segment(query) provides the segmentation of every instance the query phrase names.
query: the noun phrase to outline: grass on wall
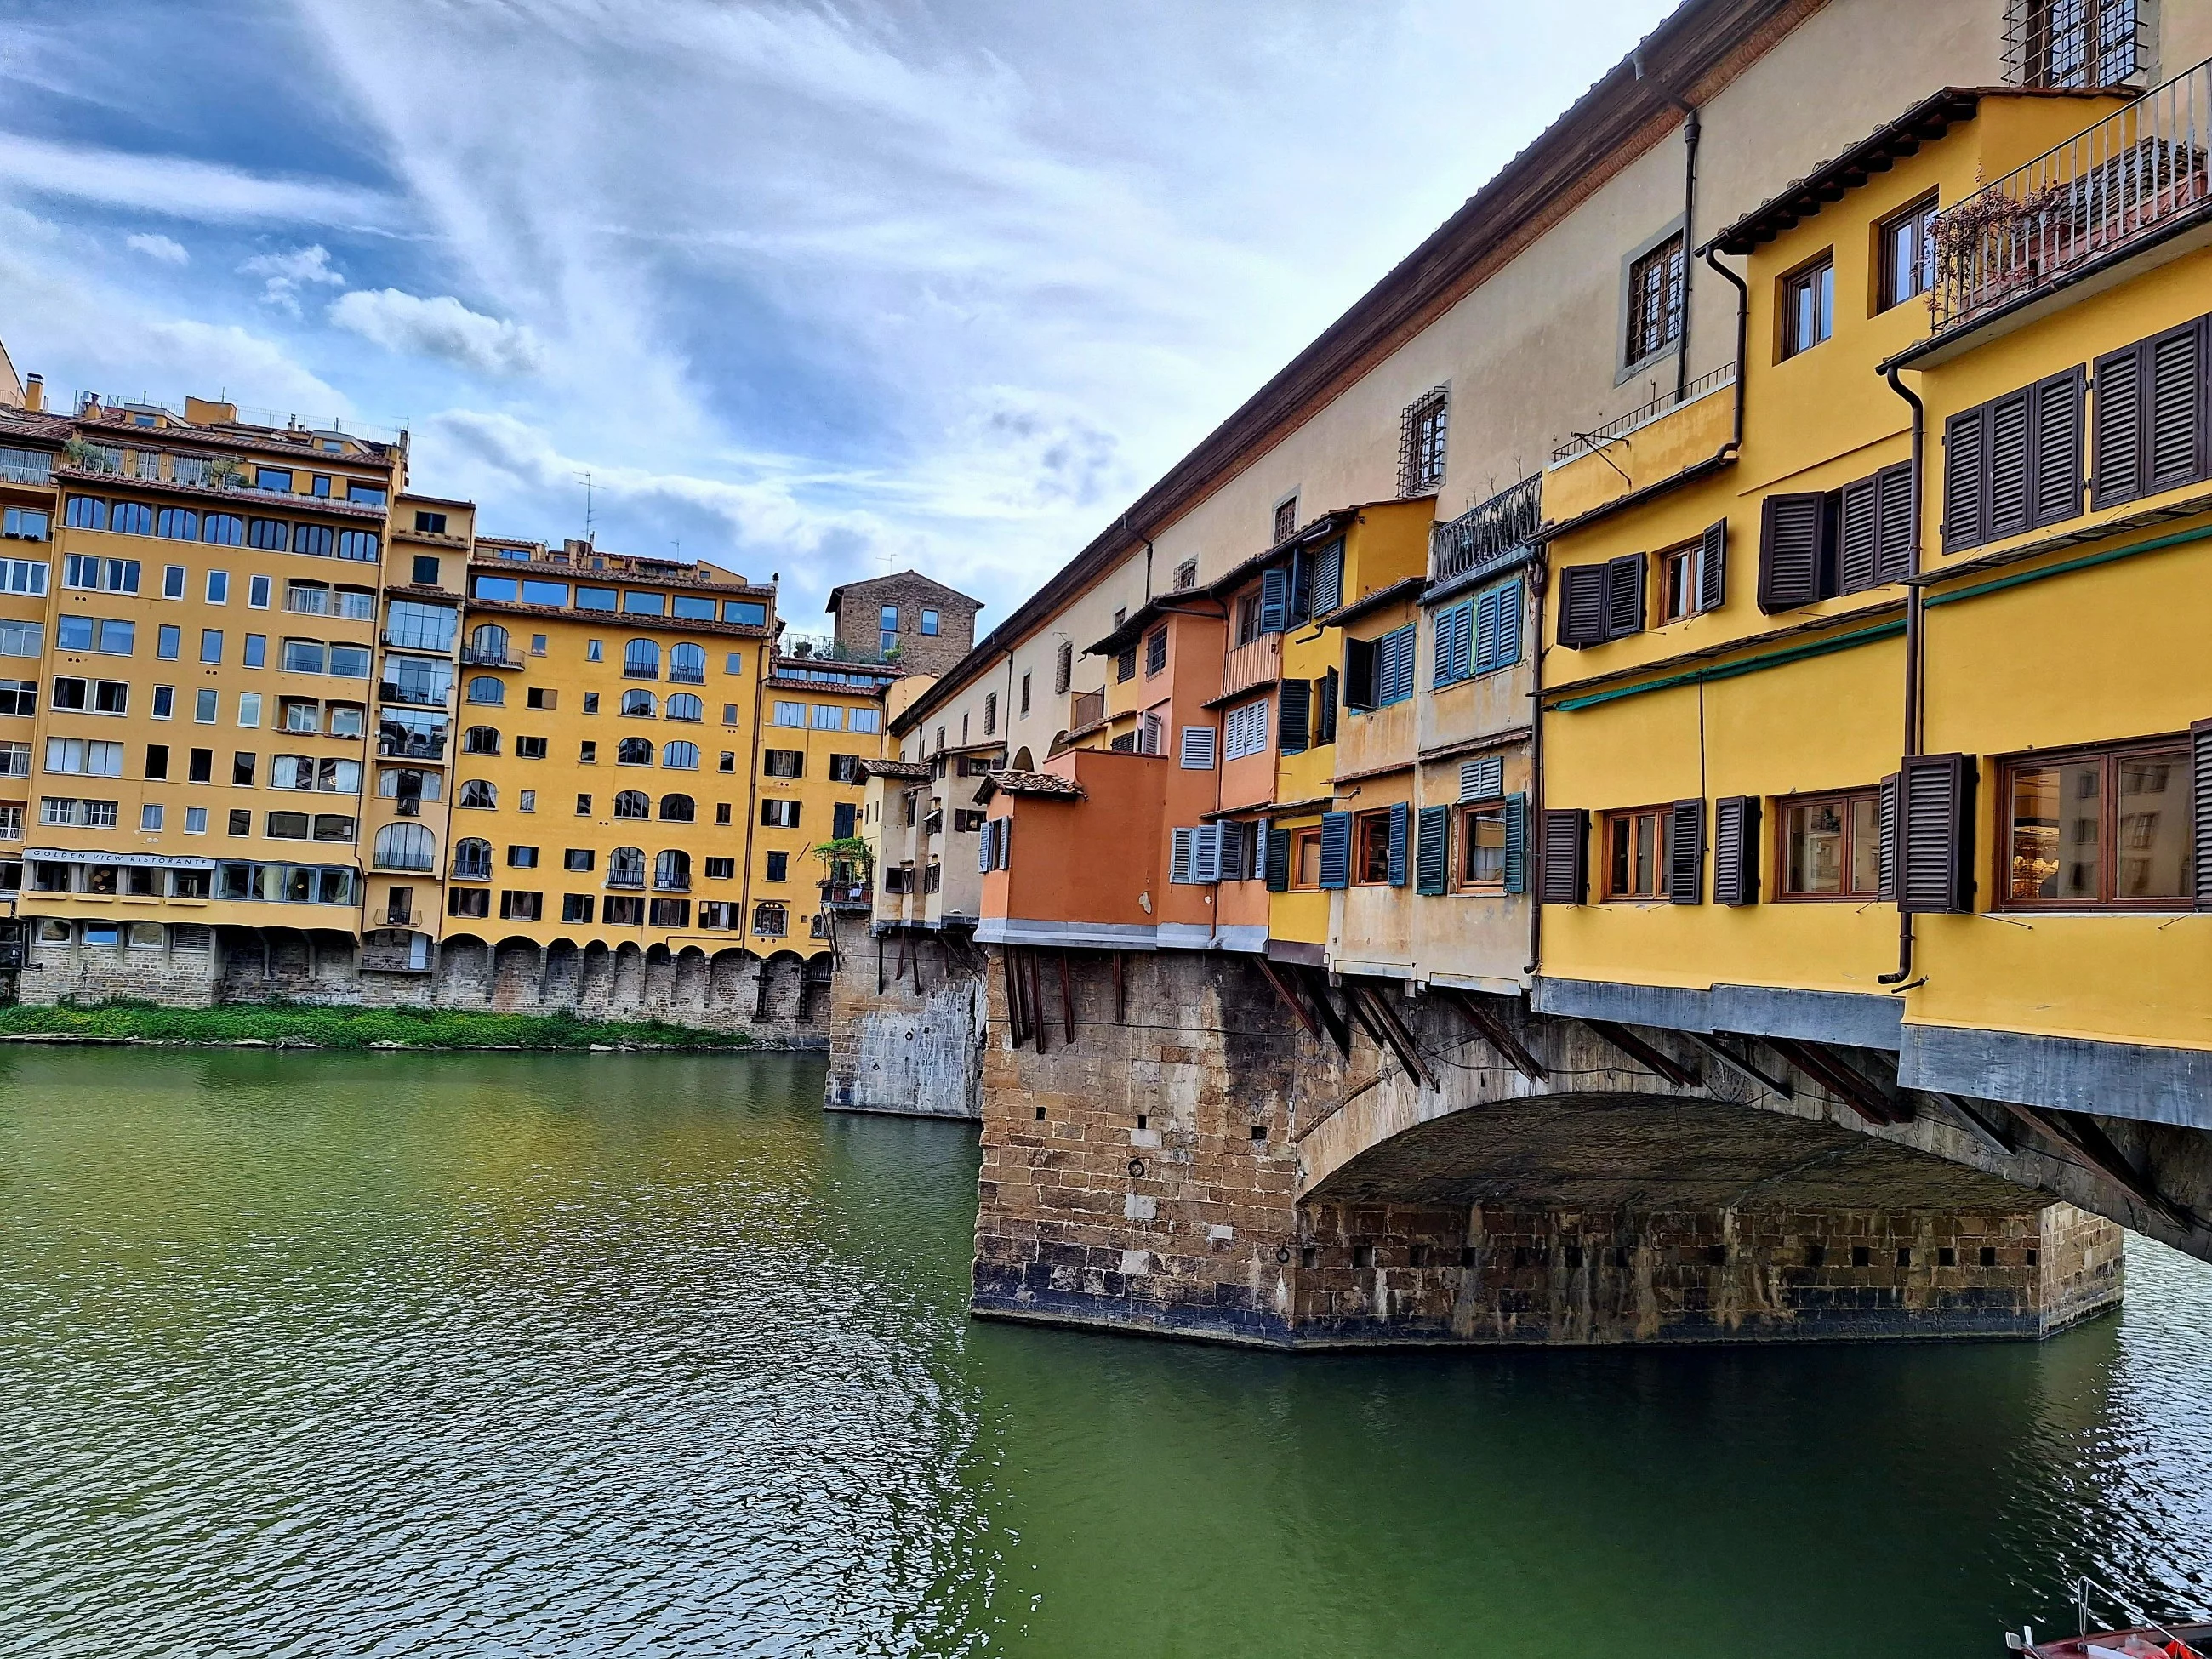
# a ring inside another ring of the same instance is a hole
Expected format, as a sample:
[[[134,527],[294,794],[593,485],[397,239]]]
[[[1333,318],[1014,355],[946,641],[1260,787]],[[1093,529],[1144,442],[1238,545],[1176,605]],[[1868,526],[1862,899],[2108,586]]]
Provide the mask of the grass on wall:
[[[278,1002],[188,1009],[165,1007],[137,999],[118,999],[95,1003],[0,1008],[0,1036],[40,1034],[191,1044],[258,1043],[338,1049],[398,1046],[408,1048],[514,1048],[586,1050],[597,1044],[726,1051],[756,1046],[749,1036],[708,1031],[657,1020],[581,1020],[561,1013],[549,1016],[411,1008],[360,1009]]]

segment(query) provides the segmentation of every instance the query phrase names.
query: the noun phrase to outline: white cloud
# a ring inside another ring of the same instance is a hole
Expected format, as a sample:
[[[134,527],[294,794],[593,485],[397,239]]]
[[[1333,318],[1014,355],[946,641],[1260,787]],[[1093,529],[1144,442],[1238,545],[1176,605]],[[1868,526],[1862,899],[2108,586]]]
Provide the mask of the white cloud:
[[[161,263],[181,266],[190,264],[188,251],[181,244],[163,234],[131,234],[125,238],[126,247]]]
[[[392,225],[398,216],[391,202],[377,193],[347,185],[259,175],[242,169],[174,157],[143,155],[87,144],[71,144],[0,131],[0,182],[23,191],[200,222],[222,222],[262,221],[347,227]]]
[[[343,295],[329,307],[331,323],[390,350],[438,357],[489,375],[535,374],[544,364],[544,352],[535,334],[526,325],[473,312],[451,295],[427,299],[390,288],[376,290],[359,289]]]
[[[277,307],[297,317],[301,313],[297,297],[304,283],[343,287],[346,278],[331,265],[328,251],[319,243],[283,252],[253,256],[237,267],[240,274],[264,277],[262,302]]]

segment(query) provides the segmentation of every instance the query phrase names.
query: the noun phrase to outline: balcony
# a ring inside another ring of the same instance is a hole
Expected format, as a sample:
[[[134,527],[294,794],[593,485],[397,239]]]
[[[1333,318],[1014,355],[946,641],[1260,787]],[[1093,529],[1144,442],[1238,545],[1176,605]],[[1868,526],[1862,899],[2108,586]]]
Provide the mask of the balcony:
[[[2212,60],[2208,59],[1936,216],[1930,230],[1936,270],[1929,297],[1932,319],[1938,337],[2078,279],[2101,264],[2212,218],[2212,174],[2205,146],[2212,137]]]
[[[1436,585],[1463,577],[1473,581],[1516,567],[1526,559],[1542,517],[1543,477],[1540,473],[1526,478],[1447,522],[1431,527],[1429,581]]]
[[[1572,433],[1570,442],[1555,451],[1542,478],[1541,517],[1556,525],[1571,520],[1638,490],[1658,483],[1715,456],[1733,435],[1736,366],[1730,362],[1687,382],[1679,395],[1673,389],[1590,431]]]
[[[445,758],[446,741],[444,737],[425,737],[412,733],[386,730],[380,732],[378,742],[379,757],[441,761]]]
[[[524,664],[503,650],[485,649],[472,646],[463,646],[459,658],[464,665],[517,671],[522,670]]]
[[[642,890],[646,885],[644,872],[641,869],[634,871],[610,869],[605,879],[605,886],[611,889],[633,890]]]
[[[825,635],[786,634],[777,649],[780,656],[868,665],[896,665],[900,660],[899,653],[849,646]]]
[[[398,705],[444,710],[450,707],[451,686],[441,688],[416,685],[404,685],[391,682],[380,682],[378,694],[380,702]]]
[[[1222,695],[1224,698],[1278,679],[1280,671],[1280,635],[1264,634],[1229,651],[1224,660]]]

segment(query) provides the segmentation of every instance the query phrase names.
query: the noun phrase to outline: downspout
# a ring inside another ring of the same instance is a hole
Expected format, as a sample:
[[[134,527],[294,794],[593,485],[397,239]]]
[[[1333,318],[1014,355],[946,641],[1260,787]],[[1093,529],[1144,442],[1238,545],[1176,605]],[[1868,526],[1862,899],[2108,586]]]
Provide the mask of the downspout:
[[[1747,284],[1735,272],[1718,263],[1714,247],[1710,245],[1703,252],[1704,259],[1714,271],[1737,289],[1739,296],[1736,332],[1735,378],[1732,437],[1719,453],[1720,456],[1740,453],[1744,436],[1749,298]]]
[[[1908,760],[1921,752],[1924,689],[1922,669],[1924,639],[1924,589],[1920,583],[1923,491],[1924,460],[1924,406],[1921,398],[1901,384],[1893,364],[1882,371],[1891,390],[1907,402],[1911,410],[1910,463],[1911,489],[1909,567],[1905,640],[1904,755]],[[1913,963],[1914,932],[1912,915],[1904,908],[1899,891],[1899,963],[1895,973],[1877,975],[1877,983],[1898,987],[1911,975]],[[1898,828],[1901,842],[1903,805],[1900,788]],[[1901,888],[1903,872],[1899,869],[1893,878]]]
[[[1701,135],[1701,121],[1698,106],[1671,92],[1653,77],[1662,96],[1683,113],[1685,154],[1682,222],[1683,286],[1681,322],[1677,341],[1677,404],[1686,397],[1688,378],[1692,307],[1688,249],[1692,246],[1698,160]],[[1647,77],[1640,50],[1631,57],[1634,75],[1639,82]]]
[[[1534,649],[1532,663],[1533,676],[1530,754],[1529,805],[1524,823],[1523,874],[1529,906],[1529,952],[1523,975],[1534,978],[1541,966],[1541,925],[1543,904],[1539,859],[1529,855],[1540,852],[1544,807],[1543,765],[1543,672],[1547,649],[1544,642],[1545,598],[1547,589],[1548,544],[1542,544],[1530,567],[1530,592],[1534,603]]]
[[[758,787],[763,708],[767,679],[779,629],[771,629],[757,653],[750,750],[746,785],[740,793],[747,815],[744,831],[744,874],[741,884],[741,937],[750,943],[754,937],[750,892],[753,868],[751,861],[759,806]],[[765,971],[765,956],[758,958],[761,973]]]

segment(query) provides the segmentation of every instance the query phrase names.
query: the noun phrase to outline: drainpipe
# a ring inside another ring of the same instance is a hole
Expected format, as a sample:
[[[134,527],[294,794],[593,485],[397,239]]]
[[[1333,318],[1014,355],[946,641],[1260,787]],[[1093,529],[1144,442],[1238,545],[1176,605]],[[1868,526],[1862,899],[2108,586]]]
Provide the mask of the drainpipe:
[[[1680,403],[1686,393],[1692,316],[1689,250],[1693,245],[1692,233],[1696,195],[1697,167],[1702,124],[1697,106],[1684,100],[1655,80],[1661,95],[1684,114],[1684,179],[1682,223],[1683,273],[1682,316],[1677,343],[1677,404]],[[1639,82],[1645,78],[1645,68],[1640,50],[1632,56],[1634,76]]]
[[[1524,821],[1523,872],[1529,904],[1529,951],[1523,974],[1534,977],[1541,965],[1541,922],[1543,908],[1540,880],[1534,878],[1540,860],[1531,854],[1540,853],[1544,802],[1543,772],[1543,670],[1547,651],[1544,642],[1545,595],[1548,587],[1547,574],[1548,545],[1540,547],[1529,568],[1529,585],[1535,612],[1534,620],[1535,647],[1532,660],[1531,765],[1527,817]]]
[[[1894,364],[1882,370],[1888,386],[1911,406],[1911,526],[1905,643],[1904,754],[1908,759],[1921,752],[1924,690],[1922,668],[1924,643],[1924,590],[1920,584],[1923,488],[1924,464],[1924,405],[1918,396],[1901,384]],[[1914,941],[1913,916],[1902,908],[1900,893],[1899,966],[1895,973],[1877,975],[1878,983],[1896,987],[1907,980],[1912,970]],[[1900,789],[1898,832],[1901,844],[1904,804]],[[1894,878],[1901,886],[1904,873],[1899,868]]]
[[[1719,453],[1720,456],[1740,453],[1744,435],[1749,292],[1745,281],[1730,269],[1719,264],[1713,246],[1708,246],[1704,251],[1704,259],[1715,272],[1735,287],[1739,294],[1736,333],[1735,377],[1732,437]]]

